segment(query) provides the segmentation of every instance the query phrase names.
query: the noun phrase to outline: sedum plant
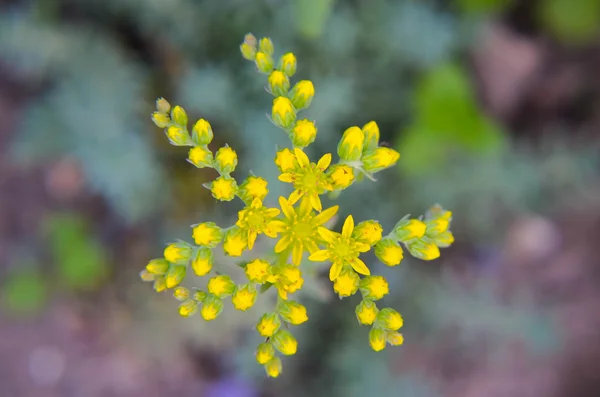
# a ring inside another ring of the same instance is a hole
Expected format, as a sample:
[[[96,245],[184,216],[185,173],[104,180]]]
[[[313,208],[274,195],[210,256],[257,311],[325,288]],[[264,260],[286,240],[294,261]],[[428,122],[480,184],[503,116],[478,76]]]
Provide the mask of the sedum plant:
[[[388,293],[388,281],[382,276],[374,274],[359,256],[373,249],[377,258],[387,266],[399,266],[405,250],[414,257],[424,260],[432,260],[440,257],[440,248],[448,247],[455,239],[449,229],[452,213],[434,205],[424,216],[417,218],[403,217],[386,236],[377,220],[366,220],[356,224],[352,214],[346,218],[340,232],[330,230],[327,225],[338,211],[338,205],[323,209],[320,197],[327,194],[334,198],[353,184],[367,179],[375,181],[375,174],[396,164],[400,156],[395,150],[379,145],[379,128],[373,120],[362,127],[352,126],[345,131],[337,147],[338,161],[332,165],[332,153],[327,153],[314,163],[303,150],[318,136],[315,121],[298,118],[300,112],[310,106],[316,90],[310,80],[300,80],[292,86],[290,79],[296,72],[295,54],[285,53],[275,65],[273,43],[268,37],[258,41],[249,33],[240,47],[243,57],[255,64],[259,72],[267,76],[267,90],[274,98],[270,117],[272,122],[289,136],[291,147],[276,151],[274,163],[280,172],[279,180],[292,185],[294,191],[287,197],[279,197],[279,208],[268,208],[262,203],[269,192],[267,180],[259,176],[250,175],[240,183],[232,176],[238,163],[238,156],[233,148],[226,145],[213,152],[208,147],[214,137],[209,121],[200,118],[188,131],[188,116],[181,106],[172,106],[163,98],[157,99],[157,109],[152,115],[153,122],[164,131],[172,145],[190,147],[187,161],[199,168],[211,167],[220,174],[215,180],[204,185],[218,201],[230,201],[238,198],[244,205],[235,224],[224,228],[208,221],[192,225],[193,243],[179,241],[169,244],[164,251],[164,257],[151,260],[141,274],[142,280],[152,282],[157,292],[173,289],[174,297],[181,302],[179,312],[184,318],[198,313],[206,321],[216,320],[224,308],[224,300],[229,297],[235,310],[245,311],[253,306],[258,294],[274,287],[278,293],[277,303],[271,312],[264,313],[258,320],[256,330],[265,339],[256,349],[256,359],[270,377],[277,377],[283,368],[278,353],[291,356],[297,352],[297,342],[289,326],[302,324],[309,319],[305,306],[289,297],[303,287],[302,262],[305,257],[310,261],[329,265],[329,279],[340,298],[349,297],[359,292],[362,298],[355,311],[359,324],[370,326],[369,343],[373,350],[380,351],[387,345],[402,345],[403,337],[399,330],[403,324],[402,316],[393,308],[379,308],[376,303]],[[213,251],[220,245],[226,255],[239,258],[245,250],[252,250],[257,239],[261,236],[277,240],[271,255],[255,259],[241,265],[248,283],[236,285],[230,276],[215,272]],[[209,277],[206,290],[185,288],[179,285],[190,271],[200,277]]]

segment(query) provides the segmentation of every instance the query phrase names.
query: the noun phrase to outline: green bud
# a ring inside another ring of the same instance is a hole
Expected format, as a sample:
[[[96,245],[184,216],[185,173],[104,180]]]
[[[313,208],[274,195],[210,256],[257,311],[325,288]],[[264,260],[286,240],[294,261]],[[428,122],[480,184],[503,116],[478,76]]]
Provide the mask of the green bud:
[[[187,267],[183,265],[178,265],[172,264],[169,269],[165,277],[166,288],[171,288],[175,287],[180,284],[185,277],[187,269]]]
[[[256,65],[259,71],[266,74],[270,74],[273,69],[273,60],[270,55],[264,53],[260,51],[256,53],[255,62]]]
[[[338,145],[337,152],[339,156],[342,160],[349,161],[356,161],[361,158],[362,152],[364,145],[365,137],[363,131],[359,128],[354,126],[347,129],[344,133]]]
[[[170,118],[169,118],[168,114],[155,111],[154,113],[153,111],[151,118],[155,125],[160,128],[163,128],[167,127],[170,122]]]
[[[373,324],[377,317],[378,309],[374,301],[368,300],[362,300],[359,305],[356,306],[355,312],[357,319],[359,323],[365,325],[369,325]]]
[[[272,378],[277,378],[280,374],[282,371],[282,366],[281,359],[278,357],[273,357],[271,360],[264,365],[265,370],[268,376]]]
[[[215,319],[220,315],[223,310],[223,303],[220,299],[213,295],[209,294],[205,299],[201,311],[201,316],[207,321],[211,321]]]
[[[167,287],[166,286],[165,277],[163,276],[162,276],[155,277],[153,287],[156,292],[160,292],[164,291]]]
[[[192,131],[192,138],[194,142],[198,145],[207,145],[212,142],[214,136],[212,128],[209,122],[204,119],[199,119],[194,125]]]
[[[213,160],[213,155],[206,145],[201,146],[195,146],[189,150],[188,157],[187,161],[189,162],[198,168],[212,168],[214,159]]]
[[[426,230],[426,225],[421,221],[417,219],[411,219],[405,218],[396,224],[394,228],[393,232],[397,239],[403,242],[409,242],[413,240],[422,238],[425,234]]]
[[[308,320],[306,308],[301,304],[297,302],[290,300],[282,300],[278,306],[279,312],[284,321],[294,325],[298,325],[303,323]]]
[[[208,292],[217,297],[221,299],[226,297],[232,295],[236,286],[229,275],[219,275],[210,279],[207,286]]]
[[[163,253],[165,259],[169,262],[175,264],[187,264],[192,254],[192,247],[187,243],[182,241],[178,241],[178,242],[170,244],[166,247]]]
[[[272,344],[273,343],[262,343],[260,344],[259,344],[255,354],[256,359],[259,364],[263,364],[263,365],[270,361],[274,356],[275,354],[275,350]]]
[[[272,42],[270,38],[264,38],[260,39],[258,47],[260,52],[267,54],[267,55],[272,56],[274,51],[274,47]]]
[[[273,95],[278,96],[286,96],[290,87],[289,78],[282,72],[278,70],[273,70],[268,78],[268,85],[270,90]]]
[[[363,152],[370,150],[376,149],[379,144],[380,135],[380,131],[378,126],[375,121],[371,121],[365,125],[361,128],[365,136],[365,143],[364,147]]]
[[[175,106],[171,111],[171,119],[178,125],[185,128],[186,127],[188,122],[188,118],[186,113],[184,109],[180,106]]]
[[[274,347],[280,352],[285,355],[294,355],[297,351],[297,347],[298,343],[294,336],[287,330],[279,329],[272,338]]]
[[[140,279],[141,277],[142,281],[147,282],[154,281],[156,277],[156,275],[149,272],[149,271],[145,269],[140,272]]]
[[[395,310],[390,308],[383,308],[378,312],[377,317],[376,323],[387,330],[396,331],[402,327],[403,323],[403,319],[399,313]]]
[[[191,293],[190,292],[187,288],[180,286],[179,286],[174,289],[174,296],[178,301],[182,301],[186,300],[190,297]]]
[[[194,300],[190,299],[182,303],[179,307],[179,314],[183,317],[189,317],[197,312],[198,307],[198,303]]]
[[[296,56],[292,53],[287,53],[281,57],[279,64],[280,64],[279,69],[282,71],[289,77],[293,76],[295,74],[297,66]]]
[[[432,260],[436,259],[440,256],[440,252],[438,247],[433,242],[421,240],[417,240],[407,245],[411,255],[419,259],[426,260]]]
[[[171,106],[167,100],[163,98],[158,98],[156,101],[156,108],[158,112],[163,113],[168,113],[171,107]]]
[[[376,244],[375,249],[375,254],[380,261],[388,266],[394,266],[399,265],[403,258],[403,250],[401,246],[395,241],[389,238],[385,238]]]
[[[150,273],[157,275],[163,275],[168,271],[169,267],[169,263],[166,259],[160,258],[158,259],[152,259],[148,264],[145,269]]]
[[[173,125],[167,128],[166,134],[171,144],[175,146],[193,146],[193,143],[187,131],[179,126]]]
[[[199,303],[205,302],[204,301],[208,295],[207,293],[201,290],[195,290],[194,294],[193,295],[193,299]]]
[[[369,333],[369,343],[371,347],[374,351],[380,351],[384,349],[386,344],[386,335],[385,331],[377,327],[373,327]]]
[[[374,173],[390,167],[396,164],[400,156],[398,152],[390,148],[384,147],[379,147],[375,149],[369,150],[364,152],[362,158],[363,163],[363,167],[367,172]]]
[[[314,86],[312,82],[308,80],[303,80],[296,83],[292,89],[289,96],[295,108],[299,110],[309,107],[315,94]]]
[[[244,58],[251,61],[255,60],[257,50],[256,49],[257,42],[255,37],[251,33],[247,33],[244,38],[244,42],[240,46],[240,50]]]
[[[214,162],[215,169],[221,174],[228,174],[234,171],[238,163],[238,157],[236,152],[230,146],[225,146],[218,149],[215,155]]]

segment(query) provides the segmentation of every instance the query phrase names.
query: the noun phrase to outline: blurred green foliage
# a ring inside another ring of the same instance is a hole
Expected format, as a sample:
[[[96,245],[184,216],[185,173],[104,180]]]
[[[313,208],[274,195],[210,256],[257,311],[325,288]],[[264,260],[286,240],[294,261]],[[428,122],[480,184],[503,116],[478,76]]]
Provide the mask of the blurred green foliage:
[[[18,263],[12,273],[10,273],[3,283],[2,297],[3,306],[8,310],[14,313],[19,314],[28,315],[38,313],[43,307],[47,298],[47,289],[46,282],[40,273],[37,264],[22,263]]]
[[[596,36],[600,30],[600,0],[545,0],[540,2],[538,8],[539,18],[542,24],[553,34],[560,39],[569,43],[577,44],[587,42],[592,38]]]

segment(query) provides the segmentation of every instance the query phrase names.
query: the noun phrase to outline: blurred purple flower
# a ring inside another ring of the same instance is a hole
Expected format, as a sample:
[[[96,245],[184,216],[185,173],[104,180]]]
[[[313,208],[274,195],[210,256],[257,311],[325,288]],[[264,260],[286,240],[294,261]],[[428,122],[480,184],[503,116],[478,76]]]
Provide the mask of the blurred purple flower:
[[[248,382],[238,379],[230,377],[231,378],[224,378],[212,384],[207,387],[205,397],[257,397],[259,392]]]

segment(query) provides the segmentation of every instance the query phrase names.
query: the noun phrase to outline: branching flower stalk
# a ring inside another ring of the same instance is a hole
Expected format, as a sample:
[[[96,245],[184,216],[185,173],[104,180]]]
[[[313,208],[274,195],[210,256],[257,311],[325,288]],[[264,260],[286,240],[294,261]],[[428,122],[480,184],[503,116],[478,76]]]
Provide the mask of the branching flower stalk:
[[[273,43],[268,37],[258,41],[249,33],[240,47],[243,57],[255,64],[258,71],[267,76],[267,90],[274,98],[270,116],[271,121],[289,136],[291,146],[275,153],[274,162],[280,172],[279,180],[294,186],[290,197],[279,197],[279,208],[266,208],[263,202],[268,193],[268,182],[260,176],[250,175],[239,184],[232,175],[238,163],[237,152],[226,144],[214,153],[207,146],[214,140],[211,124],[203,119],[198,120],[189,132],[187,114],[181,106],[172,106],[163,98],[159,99],[151,120],[164,131],[172,145],[190,147],[187,161],[198,168],[211,167],[219,173],[219,177],[204,185],[218,201],[230,201],[237,197],[243,202],[236,224],[223,228],[209,221],[191,225],[194,244],[181,241],[171,243],[164,249],[164,257],[151,260],[141,274],[142,280],[152,282],[157,293],[173,288],[174,297],[181,302],[178,312],[185,318],[199,312],[204,321],[212,321],[220,315],[226,298],[230,298],[234,309],[245,311],[253,306],[259,293],[274,287],[278,293],[277,305],[272,312],[265,313],[257,320],[256,331],[266,339],[256,348],[256,359],[270,377],[278,377],[282,370],[282,362],[277,354],[292,355],[297,352],[298,343],[287,325],[299,325],[309,320],[305,306],[289,297],[303,287],[302,266],[303,258],[329,266],[329,276],[335,292],[343,299],[359,292],[362,298],[355,311],[358,323],[370,326],[369,343],[373,350],[380,351],[387,345],[402,345],[403,337],[399,330],[403,324],[402,316],[392,308],[378,308],[376,302],[388,294],[388,283],[383,276],[374,275],[360,256],[371,250],[387,266],[399,266],[405,252],[425,261],[440,257],[440,248],[448,247],[455,240],[450,230],[452,213],[436,205],[416,220],[406,216],[384,237],[381,224],[375,220],[366,220],[356,224],[352,214],[346,218],[340,232],[330,230],[326,225],[337,214],[338,206],[323,209],[320,197],[325,194],[335,197],[342,191],[366,178],[375,181],[374,174],[395,165],[401,155],[394,150],[379,145],[379,128],[373,120],[361,127],[353,126],[345,130],[337,148],[338,159],[335,165],[329,152],[313,163],[303,149],[315,141],[318,131],[314,121],[298,117],[301,111],[309,107],[315,94],[314,86],[310,80],[297,81],[292,87],[290,80],[296,72],[296,56],[291,53],[284,54],[275,65]],[[236,285],[229,275],[213,272],[213,250],[221,246],[227,256],[238,257],[246,250],[252,250],[257,238],[276,239],[274,261],[258,257],[242,266],[248,283]],[[206,291],[178,286],[191,270],[197,277],[210,276]]]

